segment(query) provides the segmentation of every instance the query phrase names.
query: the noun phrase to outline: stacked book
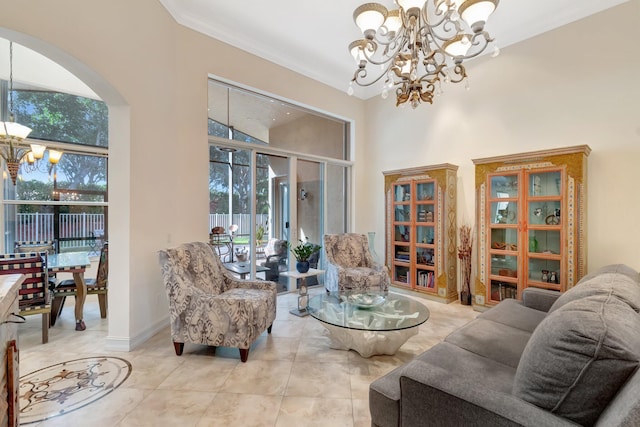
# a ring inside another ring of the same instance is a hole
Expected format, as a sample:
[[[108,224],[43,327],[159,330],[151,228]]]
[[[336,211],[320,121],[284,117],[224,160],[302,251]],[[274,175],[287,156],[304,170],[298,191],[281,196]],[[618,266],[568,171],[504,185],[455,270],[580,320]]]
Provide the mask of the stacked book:
[[[435,282],[434,273],[431,271],[421,271],[419,272],[418,273],[418,281],[417,285],[423,287],[430,288],[434,288],[435,286]]]

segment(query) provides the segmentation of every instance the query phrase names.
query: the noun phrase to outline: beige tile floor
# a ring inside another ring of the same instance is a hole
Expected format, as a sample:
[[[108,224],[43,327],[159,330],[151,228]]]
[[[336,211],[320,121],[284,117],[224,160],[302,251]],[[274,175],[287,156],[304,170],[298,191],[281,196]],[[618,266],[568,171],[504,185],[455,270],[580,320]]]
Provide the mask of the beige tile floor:
[[[420,299],[431,311],[431,318],[419,328],[419,334],[410,338],[394,356],[360,357],[356,352],[330,349],[325,330],[318,321],[310,317],[299,318],[288,312],[298,304],[296,294],[285,294],[278,297],[278,311],[271,335],[263,334],[250,349],[248,363],[240,363],[238,349],[218,348],[215,355],[208,347],[186,344],[183,356],[177,357],[174,352],[168,327],[130,353],[104,351],[108,320],[100,319],[96,296],[88,296],[85,308],[86,332],[74,331],[73,301],[68,301],[58,322],[49,332],[49,344],[42,345],[40,339],[40,316],[28,316],[26,325],[20,325],[20,375],[58,363],[83,357],[111,355],[127,359],[133,367],[130,377],[115,391],[81,409],[29,426],[85,426],[100,427],[167,426],[171,425],[200,427],[211,426],[370,426],[368,403],[368,387],[371,382],[440,341],[451,331],[478,315],[471,308],[457,303],[446,304]],[[317,287],[312,293],[323,291]]]

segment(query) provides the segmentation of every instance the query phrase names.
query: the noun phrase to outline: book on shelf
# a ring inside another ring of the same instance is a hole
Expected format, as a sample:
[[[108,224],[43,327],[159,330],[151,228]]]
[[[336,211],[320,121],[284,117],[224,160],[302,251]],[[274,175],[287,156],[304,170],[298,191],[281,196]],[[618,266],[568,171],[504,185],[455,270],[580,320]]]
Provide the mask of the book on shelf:
[[[508,285],[506,285],[501,283],[498,285],[499,289],[500,300],[503,300],[509,298],[516,298],[517,296],[517,291],[515,287]]]
[[[435,286],[435,280],[434,273],[430,271],[421,271],[419,272],[418,273],[418,281],[417,285],[423,287],[430,288],[434,288]]]

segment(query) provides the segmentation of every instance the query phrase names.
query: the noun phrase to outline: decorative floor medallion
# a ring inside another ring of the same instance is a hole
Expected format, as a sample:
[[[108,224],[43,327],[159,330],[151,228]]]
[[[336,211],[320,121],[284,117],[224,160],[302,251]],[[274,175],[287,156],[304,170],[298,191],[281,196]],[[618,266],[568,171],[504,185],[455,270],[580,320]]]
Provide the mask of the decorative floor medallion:
[[[104,356],[77,359],[50,366],[25,375],[20,378],[19,396],[20,404],[20,424],[24,425],[41,421],[65,414],[81,408],[105,396],[121,385],[130,375],[132,367],[128,361],[117,357]]]

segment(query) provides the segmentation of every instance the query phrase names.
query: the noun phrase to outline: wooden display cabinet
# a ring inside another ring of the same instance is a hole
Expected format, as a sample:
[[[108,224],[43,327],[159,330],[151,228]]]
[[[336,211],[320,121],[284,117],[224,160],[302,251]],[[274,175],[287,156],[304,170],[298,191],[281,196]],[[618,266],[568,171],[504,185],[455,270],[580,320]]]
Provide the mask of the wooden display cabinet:
[[[520,299],[522,290],[530,286],[563,292],[575,285],[586,272],[586,188],[587,158],[591,148],[581,146],[473,160],[476,167],[476,195],[478,234],[478,268],[474,296],[474,304],[480,306],[491,306],[506,298]]]
[[[456,194],[457,166],[446,164],[383,172],[385,180],[386,216],[386,264],[390,272],[392,285],[420,292],[441,301],[450,302],[457,299],[456,272],[457,259],[456,254]]]

